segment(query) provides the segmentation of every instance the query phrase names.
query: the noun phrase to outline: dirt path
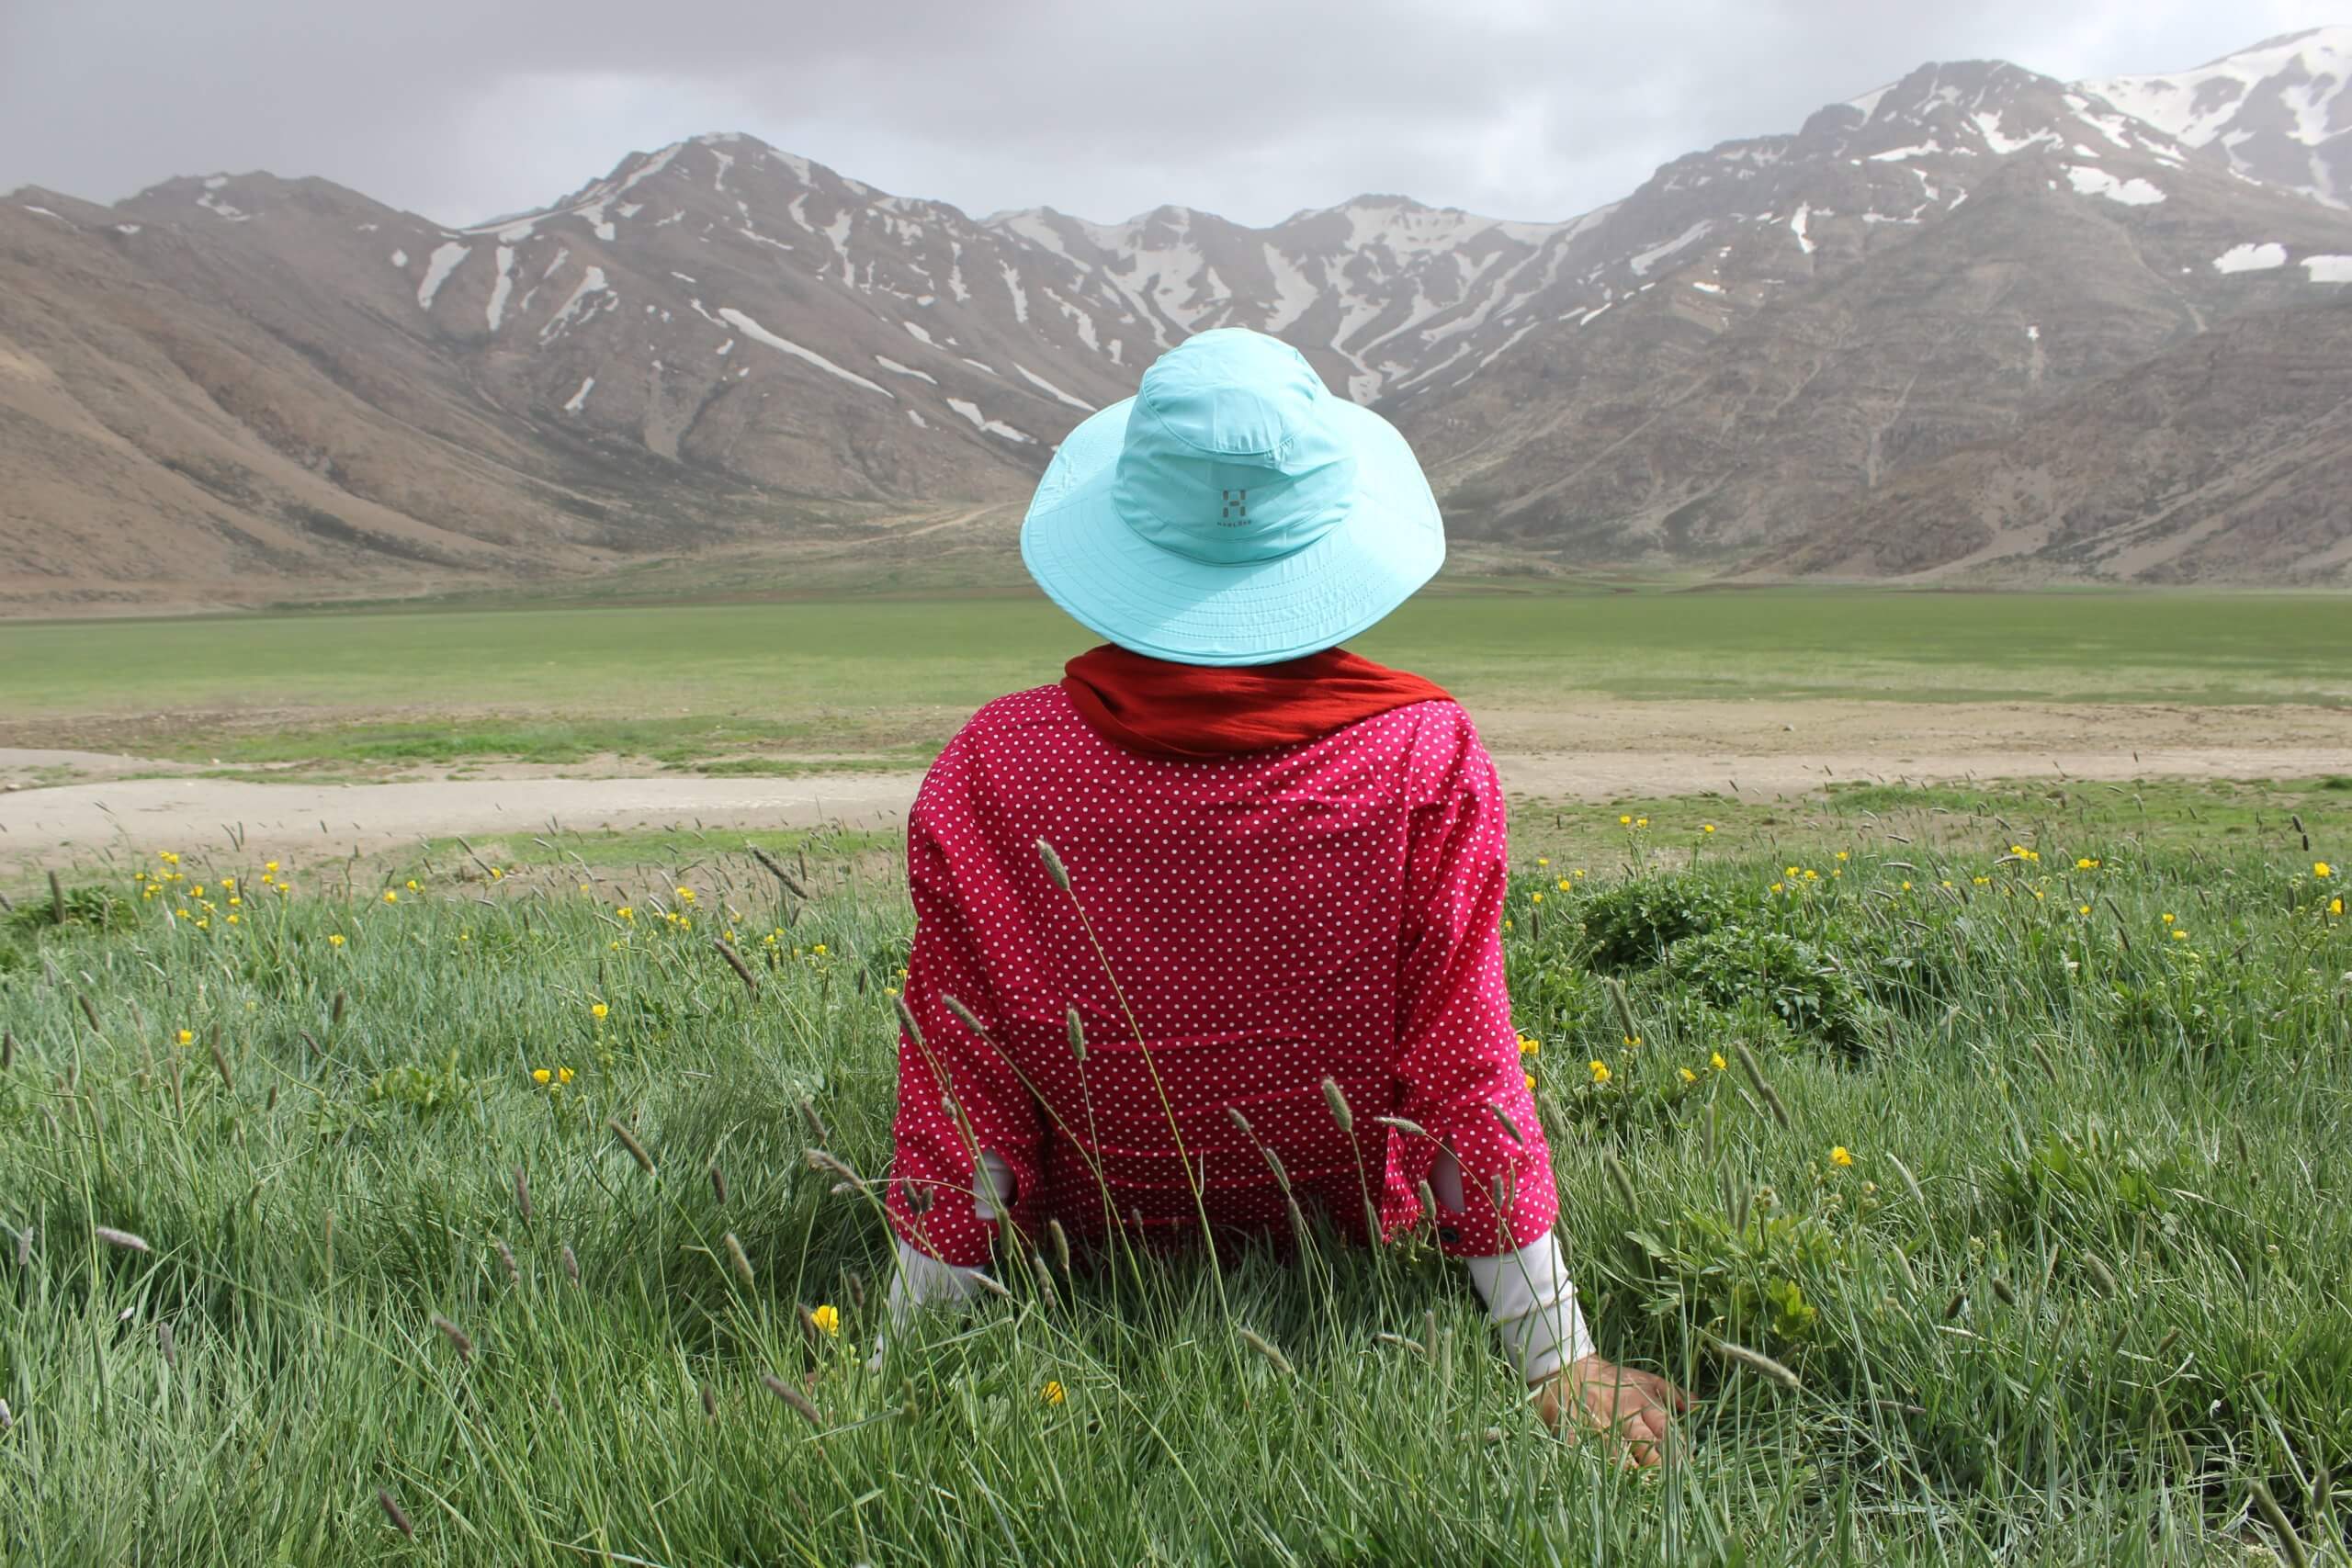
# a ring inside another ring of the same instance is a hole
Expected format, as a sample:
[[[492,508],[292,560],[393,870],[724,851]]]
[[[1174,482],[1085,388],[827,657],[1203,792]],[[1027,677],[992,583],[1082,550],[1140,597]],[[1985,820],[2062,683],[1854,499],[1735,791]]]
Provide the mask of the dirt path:
[[[1508,788],[1522,799],[1595,802],[1715,790],[1768,797],[1803,794],[1832,781],[2039,778],[2117,782],[2144,778],[2283,778],[2352,772],[2352,716],[2329,710],[1973,708],[1827,703],[1792,705],[1787,717],[1747,705],[1657,704],[1548,713],[1497,712],[1486,726]],[[0,776],[26,777],[36,766],[74,765],[82,781],[0,794],[0,874],[89,860],[107,851],[140,852],[222,844],[233,825],[249,851],[297,863],[374,852],[436,835],[521,835],[563,829],[779,828],[831,823],[882,828],[900,819],[918,781],[913,773],[840,773],[797,778],[659,776],[423,778],[365,784],[251,781],[208,776],[121,777],[107,773],[165,771],[133,760],[0,750]],[[1576,737],[1575,750],[1532,750],[1526,742],[1535,737]]]

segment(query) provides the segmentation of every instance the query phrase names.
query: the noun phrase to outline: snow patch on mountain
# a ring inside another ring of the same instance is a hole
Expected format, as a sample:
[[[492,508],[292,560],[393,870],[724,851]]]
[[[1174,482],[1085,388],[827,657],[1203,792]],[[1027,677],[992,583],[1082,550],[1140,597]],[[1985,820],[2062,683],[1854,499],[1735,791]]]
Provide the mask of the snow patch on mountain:
[[[2230,274],[2275,269],[2285,265],[2288,258],[2286,248],[2278,243],[2247,243],[2235,245],[2213,259],[2211,265],[2216,272]]]
[[[949,407],[981,431],[1017,443],[1034,444],[1035,438],[1003,422],[986,416],[978,405],[967,400],[950,397],[946,400]]]
[[[2068,164],[2064,171],[2075,194],[2100,196],[2125,206],[2153,205],[2165,200],[2165,193],[2147,180],[2137,177],[2120,179],[2100,167]]]
[[[471,253],[469,246],[451,241],[439,245],[428,258],[426,271],[418,287],[416,297],[419,307],[429,311],[443,284],[455,269]]]
[[[844,381],[896,401],[896,395],[882,386],[839,365],[824,355],[771,332],[747,314],[731,307],[721,307],[717,313],[752,340],[804,361]]]

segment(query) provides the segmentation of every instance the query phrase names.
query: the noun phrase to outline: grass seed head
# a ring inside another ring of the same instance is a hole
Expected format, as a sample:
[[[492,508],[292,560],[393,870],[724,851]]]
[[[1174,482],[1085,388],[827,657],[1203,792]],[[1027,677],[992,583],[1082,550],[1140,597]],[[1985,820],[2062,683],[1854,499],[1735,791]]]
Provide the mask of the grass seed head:
[[[1792,1392],[1801,1387],[1801,1382],[1796,1373],[1782,1363],[1761,1352],[1718,1338],[1710,1341],[1710,1347],[1715,1354],[1728,1362],[1761,1376]]]
[[[376,1495],[379,1503],[392,1527],[405,1538],[413,1539],[414,1531],[413,1524],[398,1502],[387,1489],[379,1488]]]
[[[1075,1005],[1066,1008],[1066,1027],[1069,1043],[1074,1059],[1081,1065],[1086,1061],[1087,1048],[1084,1037],[1082,1018]]]
[[[2307,1568],[2310,1560],[2307,1550],[2265,1481],[2258,1477],[2251,1482],[2249,1489],[2252,1504],[2278,1540],[2279,1547],[2290,1568]]]
[[[581,1272],[576,1256],[572,1247],[567,1243],[561,1247],[560,1257],[562,1267],[571,1282],[576,1286],[581,1283]]]
[[[1250,1329],[1244,1327],[1237,1330],[1238,1337],[1250,1348],[1269,1362],[1283,1377],[1295,1376],[1295,1369],[1283,1353],[1270,1342]]]
[[[519,1216],[526,1224],[534,1218],[534,1209],[530,1196],[526,1173],[524,1167],[518,1165],[514,1168],[513,1179],[514,1197]]]
[[[822,1428],[822,1417],[816,1405],[799,1390],[783,1379],[772,1374],[763,1374],[762,1382],[775,1396],[805,1419],[813,1427]]]
[[[845,1162],[827,1150],[820,1148],[810,1148],[804,1151],[804,1158],[810,1168],[832,1173],[862,1188],[864,1184],[863,1179]]]
[[[519,1268],[515,1256],[508,1244],[502,1237],[492,1237],[492,1245],[498,1254],[512,1284],[519,1285],[521,1281]]]
[[[436,1313],[431,1315],[431,1325],[440,1332],[457,1352],[462,1363],[470,1365],[475,1358],[476,1348],[474,1341],[457,1325],[445,1315]]]
[[[1352,1134],[1352,1113],[1345,1096],[1334,1077],[1327,1076],[1321,1080],[1321,1089],[1330,1113],[1343,1134]]]
[[[1499,1123],[1514,1144],[1523,1148],[1527,1142],[1513,1118],[1500,1105],[1487,1101],[1487,1108]]]
[[[712,1186],[717,1205],[723,1208],[728,1203],[728,1184],[721,1169],[715,1160],[707,1165],[707,1174]]]
[[[722,1240],[731,1267],[747,1289],[754,1285],[754,1274],[747,1254],[734,1232],[725,1232]]]
[[[607,1118],[605,1124],[645,1174],[650,1177],[656,1174],[656,1167],[650,1156],[630,1130],[616,1118]]]
[[[1037,850],[1048,876],[1060,890],[1067,894],[1071,891],[1071,883],[1069,872],[1053,846],[1041,837],[1037,841]]]
[[[114,1247],[146,1254],[152,1250],[146,1239],[135,1234],[107,1226],[96,1226],[92,1232],[97,1240]]]
[[[1639,1205],[1635,1189],[1627,1169],[1613,1151],[1604,1150],[1601,1156],[1604,1170],[1629,1219],[1638,1212]]]
[[[1049,1219],[1047,1227],[1060,1269],[1066,1278],[1071,1271],[1071,1250],[1067,1232],[1058,1219]]]
[[[1228,1104],[1226,1109],[1229,1121],[1247,1137],[1255,1139],[1254,1129],[1245,1114],[1238,1106]]]
[[[989,1038],[989,1032],[974,1013],[958,998],[942,992],[941,1001],[954,1017],[970,1032],[983,1039]]]
[[[1425,1137],[1429,1135],[1422,1126],[1406,1118],[1384,1115],[1375,1117],[1374,1121],[1408,1136]]]
[[[924,1040],[921,1026],[904,995],[893,998],[894,1008],[902,1028],[911,1043],[921,1050],[924,1048]]]
[[[799,1111],[815,1143],[821,1146],[831,1142],[830,1134],[820,1114],[810,1099],[804,1097],[798,1102]]]
[[[707,1420],[715,1421],[718,1417],[718,1408],[714,1391],[710,1383],[706,1380],[700,1385],[699,1392],[701,1403]]]
[[[167,1367],[176,1369],[177,1356],[175,1330],[168,1320],[159,1319],[155,1326],[159,1352]]]

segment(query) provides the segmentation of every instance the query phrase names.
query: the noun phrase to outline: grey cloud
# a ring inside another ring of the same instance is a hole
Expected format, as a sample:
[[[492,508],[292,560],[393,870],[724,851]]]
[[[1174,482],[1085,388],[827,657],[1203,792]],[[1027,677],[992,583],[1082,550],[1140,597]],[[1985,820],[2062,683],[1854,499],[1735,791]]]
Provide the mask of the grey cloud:
[[[1515,0],[1199,0],[1183,6],[1044,0],[891,0],[887,5],[412,0],[395,6],[272,0],[187,6],[152,0],[0,0],[0,189],[28,182],[108,200],[174,174],[253,168],[323,175],[451,223],[545,202],[606,169],[624,152],[704,130],[743,130],[892,191],[950,200],[974,212],[1039,204],[1110,220],[1169,200],[1260,223],[1371,189],[1521,218],[1561,218],[1622,196],[1664,159],[1721,140],[1792,129],[1819,105],[1856,95],[1930,59],[1997,56],[2064,76],[2178,68],[2324,17],[2309,0],[2216,6],[2199,0],[1989,1],[1972,7],[1865,0],[1689,0],[1609,8]]]

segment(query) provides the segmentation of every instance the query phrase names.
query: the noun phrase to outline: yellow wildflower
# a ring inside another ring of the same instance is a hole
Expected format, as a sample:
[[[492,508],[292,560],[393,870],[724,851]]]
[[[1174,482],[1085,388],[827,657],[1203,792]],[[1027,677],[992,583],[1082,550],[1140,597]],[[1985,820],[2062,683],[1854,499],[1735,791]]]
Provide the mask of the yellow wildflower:
[[[820,956],[827,955],[829,952],[827,944],[820,942],[813,945],[810,951],[813,955]]]
[[[820,1304],[811,1311],[810,1320],[819,1330],[831,1337],[837,1337],[840,1331],[840,1314],[837,1308],[830,1304]]]
[[[279,863],[273,860],[265,863],[265,871],[273,875],[278,872],[280,868]]]
[[[633,921],[634,916],[633,907],[625,905],[618,908],[616,912],[619,919],[629,921]]]
[[[1845,1145],[1840,1145],[1833,1146],[1829,1156],[1832,1163],[1842,1168],[1852,1166],[1854,1162],[1852,1155]]]
[[[1638,829],[1646,829],[1649,825],[1649,819],[1645,817],[1640,817],[1635,819],[1634,826]]]
[[[1592,1081],[1597,1085],[1605,1085],[1611,1077],[1611,1070],[1605,1063],[1598,1059],[1589,1060],[1588,1068]]]
[[[2175,927],[2170,934],[2176,941],[2186,941],[2189,939],[2189,934],[2182,928]]]
[[[1544,899],[1544,894],[1539,890],[1531,895],[1532,903],[1540,904]]]
[[[399,896],[398,891],[387,888],[383,893],[382,897],[384,902],[388,904],[394,904],[398,902]]]
[[[593,1018],[600,1021],[607,1018],[609,1010],[608,1005],[601,1001],[593,1003],[590,1010]]]
[[[1629,815],[1621,815],[1619,821],[1621,826],[1631,826],[1634,818]]]
[[[1686,1066],[1681,1066],[1677,1069],[1685,1084],[1697,1082],[1697,1076],[1692,1070]]]
[[[2160,915],[2161,922],[2168,926],[2174,924],[2177,917],[2172,913],[2166,912]]]
[[[1712,1068],[1716,1071],[1723,1071],[1727,1069],[1727,1061],[1720,1052],[1711,1053],[1710,1063]]]
[[[421,891],[420,884],[413,877],[406,882],[406,889],[413,893]]]
[[[1538,856],[1536,863],[1539,868],[1547,867],[1551,863],[1548,857]]]
[[[682,902],[691,905],[695,901],[695,894],[692,888],[685,886],[680,886],[675,889],[676,896]]]
[[[2340,897],[2332,900],[2328,908],[2328,913],[2333,916],[2342,916],[2344,912],[2344,901]]]
[[[191,1030],[182,1028],[177,1032],[176,1038],[178,1045],[185,1046],[192,1044],[195,1035]]]
[[[568,1066],[560,1066],[557,1070],[558,1083],[562,1084],[569,1084],[574,1078],[574,1070]]]
[[[1040,1396],[1044,1403],[1054,1405],[1059,1405],[1065,1403],[1066,1392],[1062,1383],[1055,1380],[1049,1380],[1043,1386],[1040,1392]]]
[[[2078,906],[2078,915],[2086,918],[2092,914],[2092,907],[2086,904]]]
[[[544,1087],[551,1081],[552,1074],[549,1069],[544,1067],[534,1070],[531,1076],[536,1083]]]
[[[2324,861],[2314,862],[2313,874],[2315,877],[2324,879],[2333,876],[2334,869],[2329,863]]]
[[[1849,859],[1849,852],[1841,851],[1836,852],[1835,859],[1842,863]]]
[[[1541,1046],[1539,1040],[1532,1036],[1521,1035],[1518,1041],[1519,1052],[1524,1055],[1540,1055]]]
[[[327,939],[331,946],[338,949],[345,945],[345,938],[340,933],[329,934]]]

